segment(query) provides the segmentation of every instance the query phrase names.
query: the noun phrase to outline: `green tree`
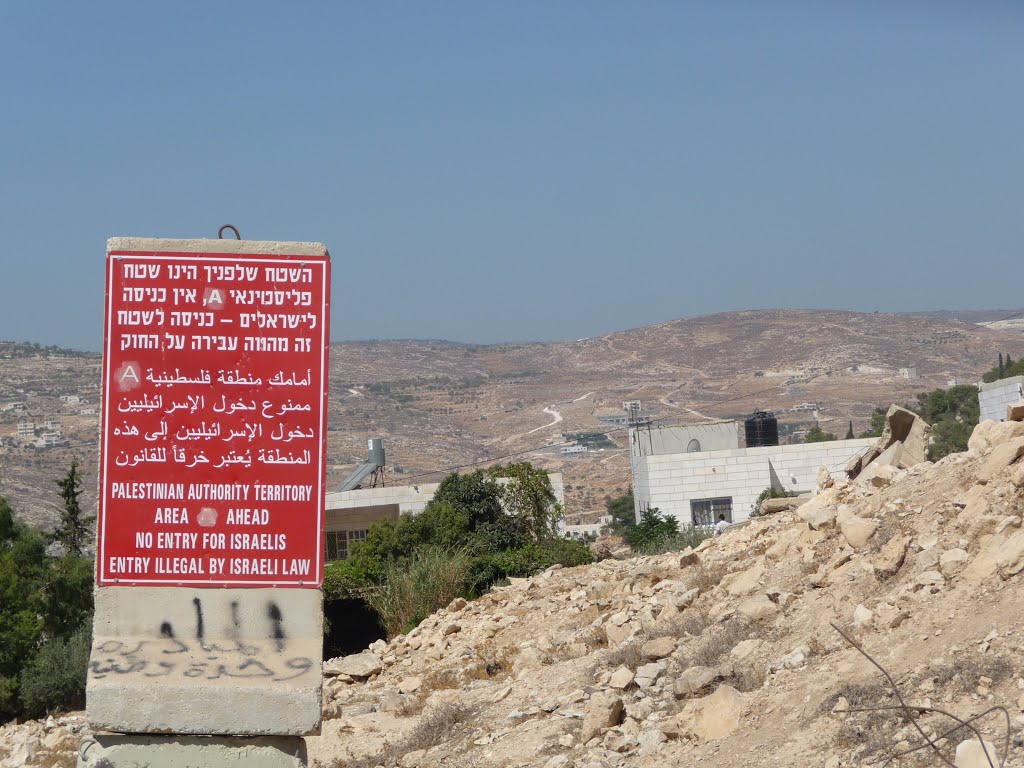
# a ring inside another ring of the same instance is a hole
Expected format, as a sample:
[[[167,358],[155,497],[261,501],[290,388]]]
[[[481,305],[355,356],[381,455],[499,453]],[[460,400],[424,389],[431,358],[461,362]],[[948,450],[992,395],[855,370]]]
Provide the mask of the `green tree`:
[[[11,508],[5,498],[0,497],[0,548],[6,543],[12,542],[16,535],[16,522]]]
[[[917,395],[917,404],[914,409],[918,413],[932,426],[932,440],[928,449],[928,458],[933,461],[951,453],[965,451],[971,434],[979,419],[978,389],[972,385],[958,385],[947,389],[937,389]]]
[[[90,538],[90,524],[95,518],[83,515],[79,502],[81,478],[81,474],[78,470],[77,457],[72,462],[66,475],[57,481],[64,504],[59,525],[52,535],[52,540],[61,544],[67,553],[77,556],[81,555]]]
[[[880,407],[876,407],[872,413],[870,420],[870,429],[860,434],[861,438],[879,437],[884,429],[887,413],[887,409]]]
[[[91,648],[91,632],[88,624],[82,624],[71,636],[52,638],[42,645],[21,674],[19,691],[24,713],[30,717],[42,717],[52,711],[84,708],[88,665]]]
[[[674,536],[678,531],[678,521],[675,516],[667,514],[662,515],[658,508],[651,507],[641,512],[640,522],[630,528],[626,534],[627,541],[633,549],[641,549],[658,539]]]
[[[562,517],[563,511],[552,488],[549,476],[543,469],[534,468],[528,461],[494,468],[484,471],[496,478],[506,478],[507,482],[501,485],[500,497],[503,510],[518,518],[533,542],[540,542],[553,538],[557,533],[557,526]]]
[[[838,438],[832,433],[823,431],[816,423],[807,433],[804,438],[804,443],[814,443],[832,441],[834,441]]]
[[[999,353],[999,361],[997,365],[982,375],[982,381],[990,383],[1001,379],[1024,375],[1024,361],[1014,361],[1009,353]]]
[[[90,625],[93,611],[93,587],[94,567],[92,559],[68,554],[63,557],[51,559],[38,587],[38,605],[43,621],[43,628],[48,636],[66,638],[71,636],[82,627]]]
[[[355,544],[347,560],[331,562],[325,572],[325,592],[329,599],[361,599],[371,604],[378,600],[376,611],[387,630],[417,622],[435,609],[438,598],[423,581],[426,576],[408,577],[399,575],[412,572],[424,574],[433,566],[451,583],[454,574],[463,574],[455,591],[468,597],[482,593],[494,583],[508,577],[529,575],[556,563],[575,565],[594,560],[586,545],[557,537],[557,524],[562,512],[546,473],[525,463],[479,470],[465,475],[451,474],[444,479],[422,513],[401,515],[397,521],[380,521],[370,526],[365,540]],[[452,595],[454,587],[447,587],[443,594]]]
[[[607,498],[605,502],[607,514],[612,518],[611,528],[620,534],[636,524],[635,511],[635,500],[631,491],[627,494],[614,498]]]
[[[855,438],[855,434],[853,429],[852,420],[849,423],[848,429],[844,439],[849,440]]]
[[[955,419],[962,421],[973,421],[976,425],[979,413],[978,390],[974,385],[958,385],[947,389],[937,389],[918,394],[915,410],[924,417],[927,422],[934,424],[940,420]]]
[[[37,606],[36,598],[46,563],[45,542],[39,534],[15,520],[7,500],[0,496],[0,603],[0,722],[20,714],[19,677],[22,670],[38,646],[44,623]]]

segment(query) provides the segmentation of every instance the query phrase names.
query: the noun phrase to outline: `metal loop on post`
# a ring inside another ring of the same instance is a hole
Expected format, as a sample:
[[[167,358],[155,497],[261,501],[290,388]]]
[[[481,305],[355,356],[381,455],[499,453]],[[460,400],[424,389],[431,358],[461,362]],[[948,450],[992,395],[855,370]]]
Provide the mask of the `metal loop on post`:
[[[223,234],[225,230],[230,230],[234,233],[236,240],[241,240],[240,234],[237,228],[229,224],[227,224],[220,227],[218,231],[218,239],[223,239]]]

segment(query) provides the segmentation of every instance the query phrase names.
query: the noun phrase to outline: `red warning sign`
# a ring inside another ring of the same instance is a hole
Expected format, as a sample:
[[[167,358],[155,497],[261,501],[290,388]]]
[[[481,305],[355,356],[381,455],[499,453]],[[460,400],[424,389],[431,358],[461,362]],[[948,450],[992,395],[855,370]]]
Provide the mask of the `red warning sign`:
[[[113,251],[107,257],[97,578],[100,585],[282,586],[319,587],[323,576],[323,529],[330,266],[328,256]]]

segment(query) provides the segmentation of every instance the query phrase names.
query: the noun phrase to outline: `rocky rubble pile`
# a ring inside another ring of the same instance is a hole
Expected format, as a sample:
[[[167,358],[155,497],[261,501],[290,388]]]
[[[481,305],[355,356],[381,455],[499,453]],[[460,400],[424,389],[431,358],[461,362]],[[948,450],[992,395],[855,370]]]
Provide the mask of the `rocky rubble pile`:
[[[924,742],[917,729],[893,710],[850,711],[896,703],[884,676],[830,626],[837,624],[893,675],[904,697],[915,706],[943,709],[964,720],[999,704],[1009,711],[1011,734],[997,712],[978,721],[993,765],[1024,766],[1020,729],[1024,719],[1024,423],[983,423],[975,430],[968,452],[902,468],[900,460],[858,468],[856,479],[823,477],[819,493],[798,507],[759,518],[682,553],[554,569],[494,590],[476,601],[457,600],[410,632],[358,654],[325,662],[325,720],[321,736],[307,739],[312,764],[324,768],[500,768],[615,768],[619,766],[872,766]],[[944,741],[945,754],[963,768],[990,765],[979,742],[962,730]],[[28,724],[0,730],[0,758],[13,738],[20,756],[43,747],[43,725],[27,739]],[[918,724],[933,739],[952,728],[949,718],[923,712]],[[936,757],[920,751],[900,764],[941,765]],[[38,758],[13,764],[49,765]]]
[[[916,706],[941,708],[965,719],[999,703],[1009,709],[1012,731],[1007,751],[1005,725],[996,713],[979,721],[989,751],[1010,766],[1024,766],[1018,733],[1024,718],[1024,592],[1020,589],[1024,560],[1024,424],[985,422],[976,429],[968,452],[902,469],[898,461],[864,467],[855,480],[823,479],[823,489],[799,508],[756,519],[686,553],[601,563],[574,569],[552,568],[539,576],[514,582],[473,602],[456,601],[408,634],[326,664],[324,735],[310,740],[311,755],[318,766],[609,768],[614,766],[741,765],[829,766],[880,765],[892,754],[923,743],[914,726],[892,711],[847,712],[853,708],[896,703],[882,675],[829,625],[834,621],[894,675],[904,696]],[[962,766],[987,766],[980,744],[963,731],[945,742],[945,754]],[[934,738],[953,725],[940,715],[924,714],[920,726]],[[941,764],[935,756],[919,752],[923,764]]]
[[[23,766],[74,766],[78,744],[82,735],[89,732],[84,713],[73,713],[65,716],[30,721],[17,725],[13,723],[0,726],[0,768],[19,768]]]

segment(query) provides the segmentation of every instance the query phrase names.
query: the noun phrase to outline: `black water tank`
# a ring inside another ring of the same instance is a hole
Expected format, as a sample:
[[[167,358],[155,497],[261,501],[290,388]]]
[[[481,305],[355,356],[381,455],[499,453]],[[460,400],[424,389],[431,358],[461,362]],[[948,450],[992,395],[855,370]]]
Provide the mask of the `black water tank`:
[[[747,447],[774,446],[779,445],[778,428],[778,420],[772,412],[756,411],[745,420],[745,438]]]

